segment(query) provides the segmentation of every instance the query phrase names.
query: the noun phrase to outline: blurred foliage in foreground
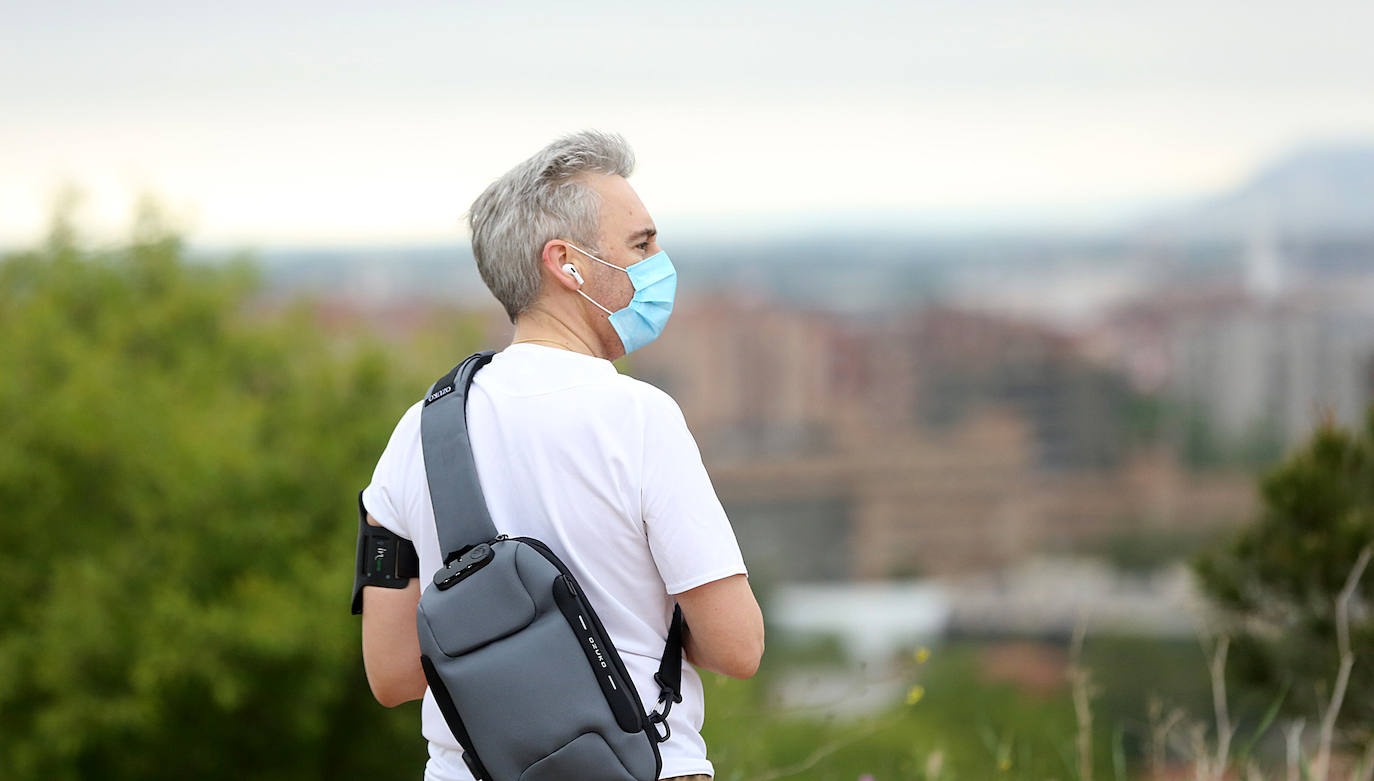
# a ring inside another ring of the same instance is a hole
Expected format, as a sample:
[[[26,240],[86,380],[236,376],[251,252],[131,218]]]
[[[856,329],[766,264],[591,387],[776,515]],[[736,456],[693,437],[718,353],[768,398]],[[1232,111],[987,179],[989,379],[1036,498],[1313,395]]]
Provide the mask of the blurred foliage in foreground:
[[[1069,781],[1080,778],[1076,743],[1079,727],[1064,672],[1069,653],[1062,644],[1024,642],[1009,646],[1046,667],[1057,683],[1029,687],[994,673],[996,648],[982,643],[956,642],[936,648],[928,657],[919,649],[893,670],[856,673],[856,679],[899,684],[890,705],[862,717],[840,718],[833,713],[841,703],[821,701],[814,707],[788,706],[775,698],[784,677],[806,686],[809,671],[823,670],[820,660],[795,658],[784,643],[773,643],[758,676],[746,682],[705,674],[708,713],[703,731],[720,781],[761,781],[784,778],[812,781],[855,781],[869,776],[875,781]],[[1090,764],[1096,779],[1136,778],[1149,742],[1148,703],[1152,696],[1166,692],[1171,704],[1192,710],[1206,707],[1206,663],[1195,644],[1104,636],[1087,640],[1081,661],[1092,669],[1100,696],[1094,699],[1095,725],[1089,728],[1094,749]]]
[[[347,610],[357,496],[399,413],[422,391],[426,378],[397,375],[381,347],[330,339],[304,309],[263,317],[252,316],[253,270],[246,264],[188,263],[180,241],[145,215],[128,245],[100,252],[81,248],[61,219],[45,247],[0,261],[0,526],[7,544],[0,591],[0,777],[49,779],[270,778],[394,777],[398,750],[422,765],[417,704],[389,713],[372,701],[361,671],[357,623]]]
[[[1238,676],[1246,687],[1272,693],[1289,688],[1287,710],[1314,719],[1333,695],[1340,661],[1336,627],[1336,600],[1364,547],[1374,544],[1374,411],[1372,407],[1364,429],[1349,430],[1328,422],[1261,481],[1262,515],[1233,539],[1199,557],[1195,565],[1203,587],[1236,621],[1230,657]],[[1351,598],[1349,641],[1358,658],[1351,671],[1341,717],[1353,734],[1374,735],[1374,574],[1365,574]]]
[[[1065,779],[1073,777],[1074,715],[1066,696],[1037,697],[1023,693],[1010,684],[991,685],[979,679],[974,653],[938,651],[924,670],[910,663],[905,676],[907,700],[858,719],[838,719],[827,714],[825,704],[812,708],[781,708],[768,699],[776,667],[749,681],[737,681],[710,674],[705,675],[708,710],[704,733],[719,781],[753,781],[772,778],[792,778],[810,781],[854,781],[867,775],[878,781],[908,780],[983,781],[990,779]]]

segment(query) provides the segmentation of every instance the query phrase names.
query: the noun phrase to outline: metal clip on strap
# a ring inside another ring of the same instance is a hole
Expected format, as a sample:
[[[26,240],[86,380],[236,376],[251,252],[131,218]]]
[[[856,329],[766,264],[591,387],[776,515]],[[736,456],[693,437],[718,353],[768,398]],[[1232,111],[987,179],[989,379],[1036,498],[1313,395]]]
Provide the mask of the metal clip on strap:
[[[649,715],[648,722],[651,728],[651,739],[660,744],[666,742],[671,736],[671,729],[666,717],[670,707],[660,712],[655,711]],[[661,724],[661,731],[659,728]]]
[[[654,740],[659,743],[667,742],[671,735],[671,729],[667,719],[674,703],[681,702],[682,696],[664,685],[659,675],[655,674],[654,679],[662,688],[658,701],[662,709],[651,712],[648,716],[648,723],[654,727]],[[660,732],[658,728],[660,724],[662,728]]]
[[[659,743],[667,741],[672,734],[667,719],[673,704],[681,702],[683,698],[680,694],[683,632],[684,623],[680,606],[675,607],[659,671],[654,674],[653,678],[660,688],[658,703],[662,707],[661,711],[656,710],[648,715],[648,723],[653,726],[654,740]]]

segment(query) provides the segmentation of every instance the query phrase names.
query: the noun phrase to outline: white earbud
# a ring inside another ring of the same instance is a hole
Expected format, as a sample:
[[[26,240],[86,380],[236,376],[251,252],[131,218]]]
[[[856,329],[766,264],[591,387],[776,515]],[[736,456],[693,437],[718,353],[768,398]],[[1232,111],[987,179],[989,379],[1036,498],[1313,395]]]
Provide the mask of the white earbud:
[[[567,263],[560,268],[575,279],[579,285],[586,284],[585,283],[575,265],[571,263]]]

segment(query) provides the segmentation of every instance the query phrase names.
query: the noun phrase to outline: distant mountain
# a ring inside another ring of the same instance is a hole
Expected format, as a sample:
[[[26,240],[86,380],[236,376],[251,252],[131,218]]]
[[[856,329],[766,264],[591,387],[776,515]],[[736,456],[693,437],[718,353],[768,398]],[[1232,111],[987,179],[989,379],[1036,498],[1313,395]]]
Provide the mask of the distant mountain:
[[[1188,241],[1207,240],[1246,241],[1261,237],[1280,239],[1374,239],[1374,142],[1334,144],[1315,144],[1300,148],[1267,167],[1235,191],[1150,221],[1146,227],[1151,234]]]

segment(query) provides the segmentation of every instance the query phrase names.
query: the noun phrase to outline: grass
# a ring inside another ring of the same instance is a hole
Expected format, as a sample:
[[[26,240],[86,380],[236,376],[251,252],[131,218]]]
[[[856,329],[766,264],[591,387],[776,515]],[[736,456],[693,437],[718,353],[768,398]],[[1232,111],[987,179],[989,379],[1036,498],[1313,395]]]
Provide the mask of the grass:
[[[1333,695],[1320,713],[1305,722],[1276,722],[1285,691],[1251,699],[1235,698],[1225,689],[1227,638],[1215,638],[1205,652],[1198,644],[1125,637],[1076,637],[1072,646],[1020,643],[1010,648],[966,642],[945,645],[928,656],[914,649],[880,671],[846,663],[837,644],[824,642],[776,644],[756,678],[742,681],[706,674],[707,716],[703,732],[720,781],[774,781],[788,777],[813,781],[1072,781],[1170,779],[1269,781],[1374,781],[1374,738],[1360,757],[1333,754],[1344,687],[1354,660],[1346,626],[1351,596],[1372,551],[1365,549],[1338,602],[1341,665]],[[892,677],[891,701],[863,714],[846,716],[842,695],[829,707],[788,707],[777,693],[787,677],[807,668],[845,672],[857,680]]]

